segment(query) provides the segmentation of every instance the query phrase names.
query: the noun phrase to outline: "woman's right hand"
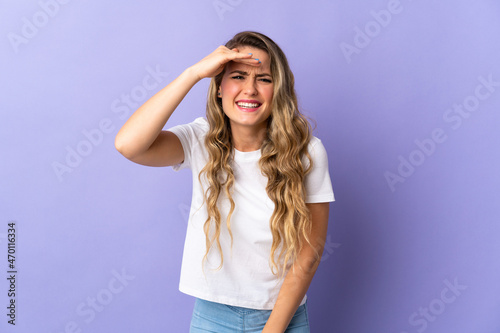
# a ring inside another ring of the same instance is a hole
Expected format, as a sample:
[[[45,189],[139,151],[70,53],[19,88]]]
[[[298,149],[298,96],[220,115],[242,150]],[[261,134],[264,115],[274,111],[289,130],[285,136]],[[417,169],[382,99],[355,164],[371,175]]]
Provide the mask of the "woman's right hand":
[[[194,65],[193,64],[192,68],[200,80],[206,78],[213,77],[221,73],[225,66],[228,62],[233,61],[255,66],[259,66],[260,64],[259,60],[253,58],[252,54],[246,53],[240,53],[237,48],[230,49],[222,45],[217,48],[217,49]]]

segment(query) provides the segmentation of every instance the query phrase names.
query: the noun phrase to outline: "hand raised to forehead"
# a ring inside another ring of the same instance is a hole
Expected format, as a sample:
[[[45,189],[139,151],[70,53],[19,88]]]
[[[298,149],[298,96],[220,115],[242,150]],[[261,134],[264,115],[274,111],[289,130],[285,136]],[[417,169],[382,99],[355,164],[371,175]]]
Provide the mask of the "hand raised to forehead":
[[[233,61],[249,65],[256,66],[260,66],[261,62],[257,59],[253,58],[253,55],[249,53],[243,53],[239,52],[238,48],[230,49],[226,47],[221,45],[217,49],[194,65],[192,67],[199,79],[210,77],[213,77],[221,73],[224,68],[228,62]]]

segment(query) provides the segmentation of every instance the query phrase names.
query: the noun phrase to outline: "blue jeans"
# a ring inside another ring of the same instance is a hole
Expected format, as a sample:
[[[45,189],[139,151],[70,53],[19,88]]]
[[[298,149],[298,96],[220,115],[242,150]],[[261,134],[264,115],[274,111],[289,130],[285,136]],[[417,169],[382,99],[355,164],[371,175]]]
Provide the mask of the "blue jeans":
[[[271,310],[262,310],[233,306],[218,303],[196,298],[191,321],[190,333],[200,333],[204,332],[221,333],[235,333],[258,332],[262,331],[271,313]],[[310,333],[307,306],[307,300],[306,303],[298,307],[285,332],[288,333]]]

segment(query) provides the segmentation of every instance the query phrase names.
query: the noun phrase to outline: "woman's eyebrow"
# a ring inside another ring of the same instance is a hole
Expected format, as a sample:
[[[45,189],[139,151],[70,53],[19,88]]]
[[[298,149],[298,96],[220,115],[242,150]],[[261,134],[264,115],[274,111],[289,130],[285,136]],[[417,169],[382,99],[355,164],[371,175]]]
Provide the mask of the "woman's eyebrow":
[[[235,70],[229,73],[230,75],[234,73],[237,73],[241,75],[245,75],[247,76],[249,75],[248,72],[243,71],[239,70]],[[267,73],[263,73],[261,74],[257,74],[256,77],[271,76],[271,75]]]

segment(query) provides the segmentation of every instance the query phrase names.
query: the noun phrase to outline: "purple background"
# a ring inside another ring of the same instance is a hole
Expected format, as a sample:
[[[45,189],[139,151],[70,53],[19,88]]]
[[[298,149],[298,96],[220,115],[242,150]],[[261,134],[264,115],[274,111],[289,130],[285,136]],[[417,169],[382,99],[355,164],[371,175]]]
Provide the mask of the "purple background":
[[[13,219],[18,225],[17,259],[18,269],[17,326],[6,325],[7,281],[0,282],[0,332],[187,332],[194,299],[177,291],[191,189],[191,172],[140,166],[125,159],[114,148],[114,136],[135,108],[186,69],[241,30],[258,30],[270,36],[285,50],[295,75],[300,104],[305,113],[317,121],[315,133],[327,147],[336,202],[332,203],[327,248],[307,296],[312,332],[439,333],[500,333],[499,201],[500,125],[500,4],[496,1],[419,0],[341,1],[274,1],[254,0],[117,2],[44,0],[27,2],[3,1],[0,5],[1,92],[0,153],[0,252],[2,276],[6,275],[7,223]],[[194,87],[165,127],[188,122],[204,113],[208,79]],[[149,90],[141,86],[150,69],[163,72],[147,82]],[[465,103],[470,110],[460,116],[452,107]],[[386,177],[388,172],[400,180],[391,186]],[[498,83],[481,87],[480,77]],[[114,275],[126,274],[129,279],[120,283]],[[439,142],[429,143],[436,130]],[[86,155],[77,160],[70,151]],[[97,298],[96,311],[88,304]],[[133,95],[129,105],[121,99]],[[54,165],[67,168],[56,173]],[[93,133],[92,142],[84,134]]]

